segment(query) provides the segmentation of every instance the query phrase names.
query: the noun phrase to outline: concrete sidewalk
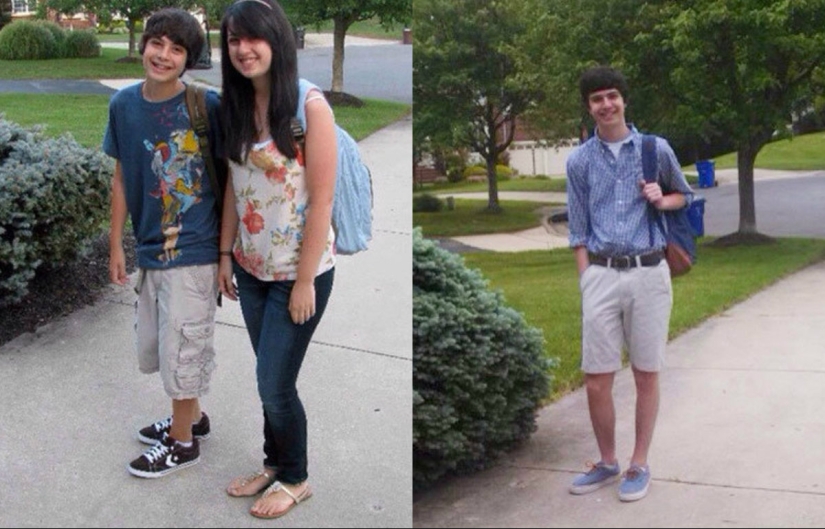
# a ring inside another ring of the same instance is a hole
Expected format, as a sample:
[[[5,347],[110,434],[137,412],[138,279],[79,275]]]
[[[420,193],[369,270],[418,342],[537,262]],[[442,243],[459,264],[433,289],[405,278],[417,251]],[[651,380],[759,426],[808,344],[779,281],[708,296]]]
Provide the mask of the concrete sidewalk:
[[[599,455],[588,415],[585,391],[578,390],[541,410],[538,416],[538,431],[519,449],[504,457],[496,467],[467,477],[454,478],[414,498],[415,527],[822,527],[825,522],[825,476],[823,472],[825,423],[821,405],[825,398],[825,317],[821,304],[825,293],[825,263],[820,263],[781,281],[670,342],[661,382],[661,406],[649,461],[653,478],[648,498],[625,505],[618,500],[616,485],[580,497],[567,493],[571,480]],[[625,470],[633,447],[635,390],[630,369],[618,372],[615,385],[618,457]]]
[[[212,422],[212,437],[203,443],[200,464],[160,479],[146,481],[127,474],[126,465],[146,448],[136,440],[137,429],[169,414],[169,403],[157,375],[139,374],[134,351],[133,310],[134,294],[127,288],[111,287],[107,299],[0,347],[0,527],[100,527],[133,526],[160,527],[259,527],[263,523],[247,514],[255,498],[231,498],[223,491],[232,478],[259,469],[262,461],[262,415],[256,388],[254,360],[238,304],[227,300],[219,310],[216,337],[217,365],[210,394],[201,401]],[[367,253],[339,259],[332,297],[306,358],[299,383],[309,423],[309,473],[315,496],[283,519],[266,524],[275,527],[409,527],[412,523],[411,388],[412,342],[412,286],[409,275],[412,250],[411,203],[410,199],[412,123],[409,117],[361,141],[361,151],[375,178],[374,239]]]

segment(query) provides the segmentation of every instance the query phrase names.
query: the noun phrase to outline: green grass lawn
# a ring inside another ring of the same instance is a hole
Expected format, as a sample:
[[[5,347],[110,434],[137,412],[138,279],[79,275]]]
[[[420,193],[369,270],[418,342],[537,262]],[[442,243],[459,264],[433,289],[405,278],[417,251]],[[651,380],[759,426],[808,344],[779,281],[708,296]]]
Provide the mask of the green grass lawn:
[[[404,27],[400,24],[396,24],[391,30],[387,30],[382,27],[376,18],[371,20],[354,22],[347,30],[347,36],[352,36],[392,40],[401,40]],[[98,39],[102,44],[109,43],[128,43],[128,33],[120,33],[118,34],[98,34]],[[309,26],[305,28],[306,34],[317,33],[333,33],[333,21],[330,20],[325,22],[318,27],[314,26]],[[220,47],[220,29],[210,25],[210,40],[213,47]],[[136,33],[135,38],[136,46],[142,37],[142,33]]]
[[[566,179],[562,174],[561,176],[538,178],[527,177],[508,180],[499,180],[497,183],[499,191],[527,191],[550,192],[564,192],[566,189]],[[421,185],[416,185],[414,189],[414,193],[433,193],[452,192],[456,193],[475,192],[487,192],[488,188],[486,182],[468,182],[467,181],[454,183],[429,183]]]
[[[380,24],[377,19],[370,19],[372,20],[354,22],[347,31],[347,36],[352,36],[393,40],[401,40],[404,26],[400,24],[394,25],[393,29],[389,30],[384,29]],[[333,21],[330,20],[325,22],[318,27],[309,25],[306,29],[307,33],[319,32],[320,33],[333,33]]]
[[[96,58],[36,60],[18,60],[14,61],[0,60],[0,79],[9,80],[42,79],[117,79],[142,78],[144,73],[142,63],[119,63],[115,60],[126,56],[126,50],[103,47],[101,56]]]
[[[475,253],[463,255],[468,267],[480,269],[488,279],[491,287],[502,291],[509,305],[522,312],[528,323],[542,330],[546,341],[546,355],[559,358],[560,364],[552,373],[554,377],[551,399],[555,399],[581,385],[580,358],[581,336],[581,307],[577,273],[572,252],[567,249],[513,253]],[[673,281],[674,306],[671,318],[670,337],[675,337],[710,317],[720,313],[783,277],[825,257],[825,240],[799,239],[778,239],[778,245],[714,248],[699,244],[697,264],[690,273]]]
[[[5,114],[6,119],[27,127],[35,125],[44,125],[44,133],[49,136],[59,136],[67,132],[71,134],[77,142],[86,147],[100,147],[108,118],[108,108],[109,96],[103,95],[75,94],[34,94],[0,93],[0,113]]]
[[[503,212],[498,214],[494,214],[483,211],[488,203],[483,200],[455,199],[455,209],[451,211],[446,208],[439,212],[419,212],[413,213],[413,225],[421,227],[425,237],[452,237],[466,235],[513,232],[527,229],[540,225],[541,217],[539,209],[549,205],[533,201],[510,201],[502,202]]]
[[[757,168],[781,170],[820,170],[825,169],[825,132],[817,132],[798,136],[788,139],[781,139],[765,145],[757,156],[755,164]],[[737,167],[736,153],[729,153],[715,159],[715,168],[720,169]],[[685,169],[695,171],[695,167]]]
[[[108,108],[109,96],[99,95],[59,94],[32,94],[0,93],[0,112],[5,114],[6,119],[27,126],[40,124],[45,125],[45,134],[52,136],[58,136],[69,131],[81,145],[93,148],[100,147],[108,118]],[[358,140],[406,115],[410,109],[409,105],[391,102],[366,99],[365,106],[359,109],[353,108],[335,108],[336,120]]]

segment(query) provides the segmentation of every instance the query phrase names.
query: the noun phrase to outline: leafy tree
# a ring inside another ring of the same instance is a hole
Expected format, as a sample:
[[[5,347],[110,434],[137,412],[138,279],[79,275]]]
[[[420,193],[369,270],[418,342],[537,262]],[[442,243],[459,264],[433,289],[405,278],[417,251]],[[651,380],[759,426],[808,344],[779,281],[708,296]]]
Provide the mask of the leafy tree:
[[[345,36],[351,25],[356,22],[378,18],[382,25],[389,27],[396,23],[408,23],[412,16],[412,0],[283,0],[281,4],[294,23],[304,25],[317,25],[331,19],[334,23],[334,53],[333,58],[332,93],[343,93],[344,77],[343,73]]]
[[[822,90],[821,80],[825,49],[825,0],[738,0],[690,0],[679,2],[645,2],[641,0],[584,0],[574,4],[560,0],[536,0],[530,9],[543,15],[533,18],[521,60],[530,61],[545,77],[553,114],[545,119],[550,122],[560,114],[571,124],[582,117],[575,79],[586,66],[609,63],[623,70],[629,79],[631,91],[628,111],[642,127],[667,135],[712,139],[725,138],[738,153],[740,216],[739,229],[731,238],[732,242],[764,240],[757,232],[753,177],[754,161],[762,146],[786,131],[799,104],[814,103]],[[570,86],[565,90],[554,90],[562,82]]]
[[[757,234],[753,176],[755,159],[762,147],[773,139],[776,133],[785,131],[796,102],[810,94],[812,77],[825,61],[825,4],[822,0],[725,2],[718,0],[693,0],[680,9],[670,6],[662,11],[664,18],[648,35],[640,36],[640,43],[671,50],[676,62],[667,82],[684,96],[676,114],[692,129],[704,134],[722,134],[732,139],[737,149],[740,217],[738,235],[749,240]]]
[[[527,26],[514,3],[491,0],[416,0],[415,47],[413,70],[413,91],[416,108],[414,116],[414,140],[417,152],[426,149],[428,141],[432,146],[470,147],[486,160],[489,199],[487,211],[500,212],[495,166],[497,158],[513,141],[516,118],[539,100],[531,65],[524,70],[516,60],[518,40]]]
[[[204,10],[204,14],[208,26],[214,29],[220,28],[219,27],[225,11],[235,0],[203,0],[197,4],[200,7]]]
[[[135,59],[136,44],[135,29],[138,22],[148,17],[154,12],[165,7],[177,7],[190,10],[195,4],[193,0],[40,0],[41,7],[51,9],[63,14],[72,14],[83,11],[88,11],[96,14],[101,20],[110,18],[115,12],[125,18],[127,28],[129,32],[129,44],[127,56],[131,59]]]

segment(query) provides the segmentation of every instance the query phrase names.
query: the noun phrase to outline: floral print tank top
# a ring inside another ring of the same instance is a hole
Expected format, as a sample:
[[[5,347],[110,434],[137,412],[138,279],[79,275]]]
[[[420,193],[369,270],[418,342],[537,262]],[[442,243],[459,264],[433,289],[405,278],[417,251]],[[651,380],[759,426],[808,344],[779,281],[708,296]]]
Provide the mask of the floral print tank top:
[[[246,164],[240,165],[230,161],[237,211],[240,219],[238,234],[233,251],[235,259],[250,274],[263,281],[296,280],[309,197],[305,179],[305,166],[302,152],[294,159],[289,159],[280,152],[272,139],[252,145]],[[330,226],[325,249],[315,275],[319,275],[335,267],[334,232]]]

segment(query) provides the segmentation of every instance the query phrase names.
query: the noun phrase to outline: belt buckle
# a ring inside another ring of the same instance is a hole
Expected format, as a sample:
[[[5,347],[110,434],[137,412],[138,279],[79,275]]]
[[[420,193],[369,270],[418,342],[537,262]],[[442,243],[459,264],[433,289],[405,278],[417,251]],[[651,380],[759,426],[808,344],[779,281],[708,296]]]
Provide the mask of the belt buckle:
[[[621,269],[626,269],[631,268],[634,260],[632,256],[620,256],[612,258],[612,264],[614,268]]]

